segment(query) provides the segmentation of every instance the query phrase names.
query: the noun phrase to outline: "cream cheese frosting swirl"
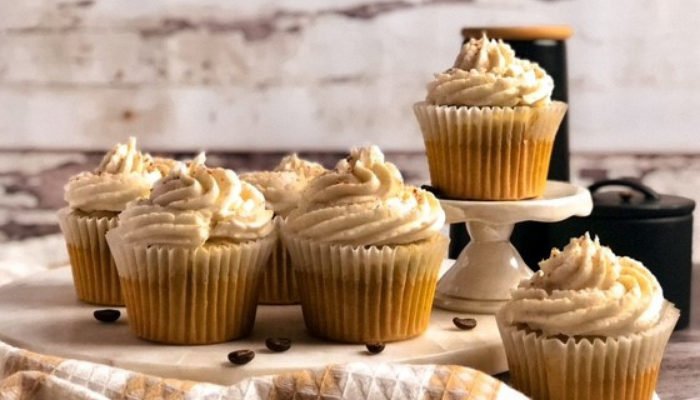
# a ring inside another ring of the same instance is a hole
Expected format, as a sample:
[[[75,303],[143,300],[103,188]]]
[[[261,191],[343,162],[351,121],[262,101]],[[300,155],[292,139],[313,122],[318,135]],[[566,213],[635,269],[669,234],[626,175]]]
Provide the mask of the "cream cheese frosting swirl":
[[[406,244],[434,237],[444,225],[445,215],[438,201],[431,193],[403,184],[402,176],[394,164],[385,161],[383,153],[375,146],[352,150],[348,158],[340,161],[334,170],[314,179],[304,192],[298,209],[290,214],[285,229],[288,233],[316,241],[357,246]]]
[[[263,193],[268,208],[274,211],[275,215],[286,218],[292,210],[296,208],[300,200],[302,191],[306,188],[310,181],[316,177],[326,172],[325,168],[319,164],[301,159],[296,154],[292,154],[283,158],[277,167],[272,171],[259,171],[240,175],[241,179],[252,184]]]
[[[220,168],[208,168],[204,165],[205,157],[202,153],[188,164],[180,164],[174,168],[169,175],[155,184],[149,198],[132,203],[119,216],[119,228],[123,241],[147,244],[160,244],[196,247],[211,239],[217,239],[238,242],[256,239],[267,235],[274,229],[271,222],[272,212],[265,209],[264,196],[250,184],[240,181],[233,171]]]
[[[264,196],[267,208],[273,211],[276,216],[287,217],[291,211],[296,208],[300,200],[302,191],[305,189],[309,181],[303,176],[291,171],[260,171],[241,175],[241,179],[255,186]]]
[[[278,172],[287,171],[293,172],[308,179],[312,179],[321,175],[326,172],[326,169],[320,164],[299,158],[296,153],[293,153],[283,158],[274,170]]]
[[[507,322],[514,324],[524,324],[547,335],[588,336],[616,336],[632,334],[653,327],[659,320],[664,301],[662,290],[656,278],[639,262],[627,257],[617,257],[609,248],[601,246],[597,237],[593,241],[587,233],[579,238],[575,238],[561,251],[554,249],[549,259],[540,263],[541,270],[530,278],[523,281],[512,292],[512,300],[504,306],[503,312]]]
[[[489,40],[485,35],[480,39],[472,39],[463,46],[452,68],[440,74],[436,74],[434,79],[428,86],[427,103],[450,106],[500,106],[504,107],[527,106],[545,106],[551,102],[551,94],[554,86],[552,78],[536,63],[517,58],[512,48],[500,40]]]
[[[65,199],[69,204],[70,208],[87,212],[100,211],[107,211],[118,212],[124,210],[128,202],[148,196],[153,183],[162,177],[162,172],[167,167],[165,163],[155,163],[150,155],[137,151],[135,138],[130,138],[127,144],[119,144],[106,154],[97,169],[93,172],[84,172],[71,178],[65,188]]]

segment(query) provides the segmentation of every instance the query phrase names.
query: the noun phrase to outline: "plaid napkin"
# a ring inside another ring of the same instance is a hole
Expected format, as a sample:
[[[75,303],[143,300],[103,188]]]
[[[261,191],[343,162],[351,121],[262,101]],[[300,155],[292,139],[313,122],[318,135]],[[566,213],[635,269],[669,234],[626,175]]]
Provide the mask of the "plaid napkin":
[[[13,347],[0,341],[0,400],[25,399],[75,399],[96,400],[115,399],[126,400],[147,399],[151,400],[162,399],[174,400],[185,399],[237,400],[328,399],[379,399],[383,400],[424,399],[470,399],[474,400],[509,399],[526,399],[526,397],[496,379],[477,370],[458,366],[355,363],[329,366],[319,369],[300,370],[294,372],[250,378],[231,386],[223,386],[200,382],[161,378],[99,364],[42,355]]]

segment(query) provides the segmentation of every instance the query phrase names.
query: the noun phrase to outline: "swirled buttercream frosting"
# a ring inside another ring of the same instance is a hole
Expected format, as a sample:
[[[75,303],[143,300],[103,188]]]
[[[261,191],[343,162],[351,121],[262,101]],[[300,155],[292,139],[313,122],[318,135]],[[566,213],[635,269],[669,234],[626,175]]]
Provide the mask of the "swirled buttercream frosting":
[[[303,193],[299,207],[289,215],[285,229],[290,234],[317,241],[357,246],[406,244],[434,237],[444,225],[445,215],[437,199],[430,193],[403,183],[402,176],[394,164],[385,161],[383,153],[375,146],[351,150],[350,156],[338,163],[335,169],[313,180]]]
[[[169,170],[166,160],[160,159],[157,163],[147,154],[136,150],[136,141],[133,137],[125,144],[119,144],[106,154],[97,169],[92,172],[84,172],[70,178],[68,183],[65,187],[65,199],[71,208],[87,212],[100,211],[107,211],[118,212],[124,210],[128,202],[148,196],[152,185]]]
[[[325,173],[326,169],[320,164],[299,158],[297,154],[293,153],[283,158],[274,170],[278,172],[287,171],[293,172],[310,180]]]
[[[536,63],[517,58],[512,48],[500,40],[488,39],[485,34],[481,39],[472,39],[463,45],[453,67],[442,73],[436,74],[434,79],[428,86],[427,103],[450,106],[544,106],[550,102],[554,84],[552,78]]]
[[[319,164],[300,159],[296,154],[292,154],[283,158],[277,167],[272,171],[261,171],[241,174],[240,178],[245,181],[253,185],[262,192],[265,198],[267,208],[273,210],[276,216],[287,217],[291,211],[296,208],[300,200],[302,191],[306,188],[310,181],[316,177],[326,172],[325,168]]]
[[[524,324],[547,335],[586,336],[615,336],[626,335],[646,330],[658,323],[664,301],[662,290],[656,278],[639,262],[627,257],[618,257],[607,247],[601,246],[597,237],[592,241],[588,233],[581,237],[572,239],[562,251],[553,249],[550,258],[540,263],[541,270],[528,279],[524,280],[512,292],[512,299],[502,309],[507,322],[514,324]]]
[[[149,198],[130,203],[119,216],[119,228],[123,241],[145,244],[155,244],[178,245],[196,247],[211,239],[218,239],[239,242],[256,239],[267,235],[274,229],[271,221],[272,211],[266,210],[264,196],[251,185],[240,180],[233,171],[220,168],[209,168],[204,165],[205,157],[201,154],[187,164],[179,163],[168,175],[154,185]]]

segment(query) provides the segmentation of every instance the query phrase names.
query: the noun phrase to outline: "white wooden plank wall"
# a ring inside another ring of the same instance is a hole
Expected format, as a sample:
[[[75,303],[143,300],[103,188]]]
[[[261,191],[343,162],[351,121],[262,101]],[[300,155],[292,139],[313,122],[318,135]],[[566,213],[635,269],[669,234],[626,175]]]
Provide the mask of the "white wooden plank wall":
[[[134,133],[146,148],[161,150],[341,150],[371,141],[388,150],[422,150],[422,142],[410,105],[424,96],[424,85],[435,73],[449,66],[459,48],[461,27],[491,25],[572,24],[577,34],[568,42],[571,110],[571,145],[573,152],[698,152],[700,144],[696,137],[700,76],[696,71],[700,58],[699,33],[694,24],[700,12],[700,2],[691,0],[551,0],[320,0],[306,1],[284,0],[252,1],[206,0],[151,1],[123,0],[0,0],[0,149],[104,149]]]

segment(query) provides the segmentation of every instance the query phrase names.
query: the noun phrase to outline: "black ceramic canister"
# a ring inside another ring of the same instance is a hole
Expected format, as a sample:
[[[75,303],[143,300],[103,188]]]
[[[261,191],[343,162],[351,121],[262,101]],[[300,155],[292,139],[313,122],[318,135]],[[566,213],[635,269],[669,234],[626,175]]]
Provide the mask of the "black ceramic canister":
[[[610,247],[613,252],[620,256],[627,256],[642,262],[657,278],[664,292],[664,297],[681,310],[681,316],[675,328],[679,330],[688,326],[691,306],[692,260],[692,233],[694,201],[685,197],[661,194],[633,179],[603,180],[590,186],[594,207],[590,217],[572,217],[560,223],[550,225],[548,242],[554,247],[561,248],[566,245],[571,237],[578,237],[586,232],[599,237],[601,244]],[[617,190],[605,190],[612,188]]]
[[[516,56],[536,62],[553,78],[554,84],[552,99],[568,103],[567,63],[566,58],[566,40],[573,34],[570,26],[533,26],[531,27],[486,27],[466,28],[462,30],[463,43],[472,38],[480,38],[484,32],[490,38],[502,39],[514,49]],[[547,224],[534,222],[524,222],[516,225],[511,240],[528,266],[537,270],[537,263],[545,256],[549,254],[549,244],[544,239],[547,235]],[[565,116],[556,135],[548,175],[548,180],[569,181],[570,177],[569,156],[569,131],[568,120],[569,110]],[[450,227],[451,242],[449,252],[450,258],[456,258],[467,243],[469,238],[464,224],[455,224]]]

